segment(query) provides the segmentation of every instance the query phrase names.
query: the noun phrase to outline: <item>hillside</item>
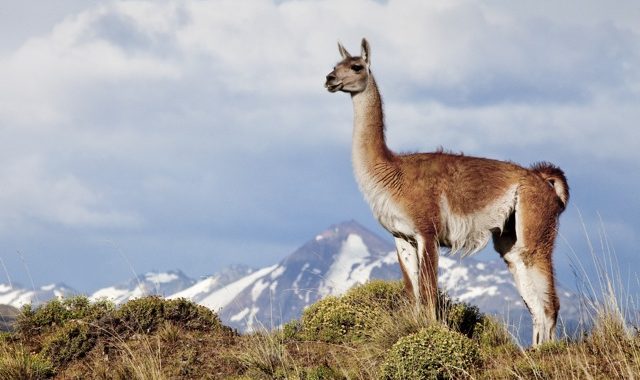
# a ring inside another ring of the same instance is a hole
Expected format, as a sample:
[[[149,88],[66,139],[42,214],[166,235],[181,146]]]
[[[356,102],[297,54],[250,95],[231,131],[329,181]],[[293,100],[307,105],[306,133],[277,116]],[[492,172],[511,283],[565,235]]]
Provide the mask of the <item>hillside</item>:
[[[16,318],[19,313],[18,309],[8,305],[0,305],[0,332],[6,331],[10,331],[14,323]]]
[[[86,297],[52,301],[36,309],[24,308],[14,333],[0,335],[0,379],[206,379],[244,380],[249,379],[345,380],[350,379],[521,379],[636,378],[640,373],[640,339],[632,326],[625,326],[615,311],[600,307],[593,317],[595,328],[577,338],[568,338],[526,350],[519,348],[502,323],[479,312],[475,306],[454,302],[444,296],[440,300],[437,322],[418,312],[405,297],[401,283],[397,281],[376,281],[350,289],[341,297],[328,296],[308,307],[301,317],[274,331],[261,330],[248,334],[240,334],[225,326],[210,309],[183,299],[168,300],[157,297],[145,297],[128,301],[117,307],[104,301],[90,303]]]

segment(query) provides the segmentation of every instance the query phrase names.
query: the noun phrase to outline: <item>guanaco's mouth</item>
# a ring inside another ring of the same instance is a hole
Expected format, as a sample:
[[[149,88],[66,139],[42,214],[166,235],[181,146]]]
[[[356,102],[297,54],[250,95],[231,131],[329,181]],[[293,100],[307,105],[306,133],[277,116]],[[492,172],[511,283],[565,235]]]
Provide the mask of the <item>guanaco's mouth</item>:
[[[333,93],[339,91],[343,88],[343,83],[333,84],[326,83],[325,86],[329,92]]]

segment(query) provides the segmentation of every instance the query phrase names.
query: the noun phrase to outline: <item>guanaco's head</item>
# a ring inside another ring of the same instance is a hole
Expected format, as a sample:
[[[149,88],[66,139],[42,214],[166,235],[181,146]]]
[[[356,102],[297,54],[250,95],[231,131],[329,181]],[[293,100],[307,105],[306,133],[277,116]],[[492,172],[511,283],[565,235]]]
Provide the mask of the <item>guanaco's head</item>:
[[[367,85],[370,73],[369,69],[370,63],[370,45],[364,37],[361,44],[361,55],[354,57],[338,42],[338,48],[342,59],[326,77],[325,87],[331,92],[341,91],[353,94],[364,91]]]

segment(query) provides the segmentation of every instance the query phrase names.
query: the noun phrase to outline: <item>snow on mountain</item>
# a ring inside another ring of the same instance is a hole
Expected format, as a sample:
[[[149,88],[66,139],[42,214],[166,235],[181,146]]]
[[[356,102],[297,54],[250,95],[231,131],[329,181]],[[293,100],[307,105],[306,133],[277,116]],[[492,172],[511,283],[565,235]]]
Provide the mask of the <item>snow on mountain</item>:
[[[171,297],[184,297],[189,298],[218,312],[225,323],[242,331],[249,331],[262,327],[270,328],[278,326],[294,318],[299,318],[305,307],[328,295],[339,295],[355,285],[373,279],[401,279],[401,274],[393,245],[355,222],[351,221],[333,226],[315,237],[277,264],[258,270],[223,287],[211,288],[211,280],[207,279]],[[530,318],[514,285],[513,280],[504,263],[498,260],[486,262],[470,258],[441,256],[439,263],[439,285],[452,297],[478,306],[482,311],[503,316],[516,323],[523,330],[530,334]],[[562,306],[560,318],[576,319],[577,309],[571,293],[558,286]]]
[[[193,285],[195,281],[187,276],[182,272],[178,270],[163,272],[149,272],[138,276],[124,283],[100,289],[94,292],[89,298],[93,300],[102,299],[107,299],[112,301],[116,304],[121,304],[131,299],[151,295],[168,296]]]
[[[186,298],[215,310],[221,309],[231,302],[237,293],[241,291],[253,283],[255,279],[259,278],[275,269],[275,265],[257,271],[240,278],[236,281],[230,281],[223,283],[220,276],[215,275],[197,283],[193,286],[182,291],[174,294],[168,298]]]
[[[170,298],[187,298],[199,302],[210,293],[251,273],[254,270],[244,265],[232,265],[218,273],[205,277],[199,281],[192,279],[179,270],[172,270],[164,272],[152,271],[136,277],[126,282],[97,290],[89,298],[94,300],[107,298],[117,304],[121,304],[131,299],[152,295],[157,295]],[[198,296],[203,293],[203,297]]]
[[[35,289],[26,288],[14,283],[10,285],[6,284],[0,284],[0,305],[8,305],[19,308],[26,304],[38,305],[55,298],[70,297],[68,296],[76,295],[78,292],[62,283],[48,284]]]

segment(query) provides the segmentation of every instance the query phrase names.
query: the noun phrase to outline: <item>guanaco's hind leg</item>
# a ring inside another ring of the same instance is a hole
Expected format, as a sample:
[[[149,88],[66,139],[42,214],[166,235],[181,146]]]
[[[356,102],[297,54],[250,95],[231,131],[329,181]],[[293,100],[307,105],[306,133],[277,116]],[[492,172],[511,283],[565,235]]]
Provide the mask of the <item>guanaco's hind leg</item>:
[[[555,330],[559,304],[555,289],[551,256],[555,237],[557,224],[556,217],[542,218],[538,215],[532,218],[530,206],[520,199],[517,204],[515,212],[509,219],[502,233],[494,233],[494,245],[497,251],[501,254],[514,278],[518,290],[532,316],[533,324],[533,335],[532,342],[535,346],[547,341],[555,339]]]

